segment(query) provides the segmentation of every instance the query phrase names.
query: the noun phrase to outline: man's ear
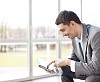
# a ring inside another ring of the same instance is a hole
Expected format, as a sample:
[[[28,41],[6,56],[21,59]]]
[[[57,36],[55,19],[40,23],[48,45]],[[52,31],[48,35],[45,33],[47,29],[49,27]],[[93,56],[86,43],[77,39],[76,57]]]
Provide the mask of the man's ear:
[[[75,24],[75,22],[74,21],[70,21],[70,26],[74,26]]]
[[[74,21],[70,21],[70,25],[71,27],[75,26],[75,22]]]

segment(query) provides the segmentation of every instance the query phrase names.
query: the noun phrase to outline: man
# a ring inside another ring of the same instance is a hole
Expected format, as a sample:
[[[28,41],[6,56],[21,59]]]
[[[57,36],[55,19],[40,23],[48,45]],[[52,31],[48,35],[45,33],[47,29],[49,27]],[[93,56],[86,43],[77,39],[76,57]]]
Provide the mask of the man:
[[[57,26],[58,24],[58,28],[60,32],[61,32],[63,36],[67,36],[72,40],[73,50],[72,55],[71,53],[71,58],[65,59],[60,59],[50,62],[48,66],[47,65],[47,69],[53,62],[55,67],[60,68],[62,69],[63,73],[61,78],[62,82],[74,82],[73,79],[74,78],[84,79],[85,81],[86,82],[100,82],[100,28],[98,27],[94,27],[96,26],[90,25],[88,23],[88,25],[81,23],[80,19],[79,18],[74,12],[70,11],[69,11],[63,10],[65,11],[61,11],[58,16],[55,23],[56,23]]]

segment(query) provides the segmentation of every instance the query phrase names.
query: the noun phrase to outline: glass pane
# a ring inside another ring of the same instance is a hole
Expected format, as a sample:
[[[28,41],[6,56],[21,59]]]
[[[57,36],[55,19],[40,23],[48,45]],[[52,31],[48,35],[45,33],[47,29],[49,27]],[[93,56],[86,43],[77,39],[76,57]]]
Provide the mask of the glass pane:
[[[15,45],[17,44],[13,44],[5,43],[5,46],[4,44],[0,44],[0,81],[4,81],[16,79],[28,77],[29,73],[28,75],[28,70],[27,55],[27,44],[22,44],[24,45],[19,44]]]
[[[82,18],[84,23],[91,24],[98,26],[100,26],[100,15],[99,17],[100,13],[100,10],[97,8],[100,8],[100,0],[82,0],[83,4],[82,2],[83,6],[82,4],[83,8],[82,6]],[[95,3],[95,4],[94,5],[94,3]]]
[[[39,43],[41,44],[37,43],[39,44],[34,44],[33,47],[34,51],[33,49],[34,53],[33,51],[33,75],[36,76],[48,74],[47,72],[46,72],[42,69],[37,66],[40,64],[41,64],[45,66],[52,60],[56,59],[57,57],[57,48],[56,43],[50,43],[46,42],[48,43],[44,42],[46,43]],[[38,70],[38,74],[37,72]]]
[[[24,40],[22,43],[22,40],[21,41],[20,43],[20,39],[26,39],[27,39],[27,31],[29,20],[28,16],[29,10],[29,0],[0,0],[0,39],[4,39],[3,40],[3,43],[2,40],[0,40],[0,82],[4,81],[17,79],[24,78],[29,76],[28,63],[27,63],[28,61],[27,56],[28,58],[27,53],[28,49],[27,48],[27,42],[26,44]]]
[[[28,4],[28,0],[0,0],[0,39],[23,39],[27,38],[27,30],[26,32],[28,25],[28,7],[29,9]]]
[[[71,56],[72,50],[72,46],[71,41],[64,41],[66,42],[62,41],[61,44],[62,42],[61,49],[61,58],[70,58]]]
[[[61,12],[62,10],[75,11],[73,12],[77,13],[78,16],[81,17],[81,0],[61,0]]]
[[[33,0],[32,3],[33,1],[32,6],[32,14],[33,12],[32,16],[33,30],[33,38],[55,38],[56,37],[56,33],[55,26],[56,28],[55,21],[56,17],[58,13],[57,6],[58,8],[57,4],[58,6],[57,1],[59,0]]]

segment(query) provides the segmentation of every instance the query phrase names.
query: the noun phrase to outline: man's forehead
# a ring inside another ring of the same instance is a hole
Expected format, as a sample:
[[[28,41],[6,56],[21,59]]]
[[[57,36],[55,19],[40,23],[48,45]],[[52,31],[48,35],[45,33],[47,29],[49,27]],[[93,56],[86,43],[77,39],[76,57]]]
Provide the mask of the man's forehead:
[[[64,26],[64,24],[62,23],[60,24],[58,25],[60,26]]]
[[[61,29],[65,28],[66,25],[62,24],[60,24],[59,23],[58,28]]]
[[[63,29],[62,25],[58,25],[58,29],[57,27],[58,30]]]
[[[63,28],[65,26],[62,24],[60,24],[59,23],[58,28]]]

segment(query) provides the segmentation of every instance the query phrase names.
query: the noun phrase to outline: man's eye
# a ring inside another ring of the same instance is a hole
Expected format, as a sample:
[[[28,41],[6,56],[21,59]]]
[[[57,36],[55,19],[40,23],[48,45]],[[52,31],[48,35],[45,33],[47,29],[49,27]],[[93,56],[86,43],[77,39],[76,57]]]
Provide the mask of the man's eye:
[[[63,32],[66,30],[62,29],[59,31]]]
[[[64,30],[61,31],[64,32]]]

